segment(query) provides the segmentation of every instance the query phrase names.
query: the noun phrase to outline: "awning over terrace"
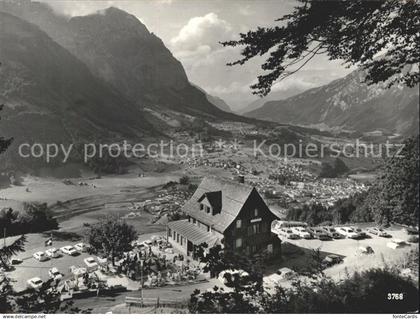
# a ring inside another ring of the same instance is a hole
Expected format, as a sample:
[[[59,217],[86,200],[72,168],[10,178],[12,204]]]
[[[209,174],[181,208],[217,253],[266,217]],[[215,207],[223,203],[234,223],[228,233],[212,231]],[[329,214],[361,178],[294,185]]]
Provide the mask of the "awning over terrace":
[[[186,220],[180,220],[172,222],[167,224],[167,227],[173,231],[177,232],[195,245],[199,245],[205,242],[210,247],[214,246],[218,242],[219,238],[213,234],[207,231],[203,228],[199,228],[198,226],[191,223]]]

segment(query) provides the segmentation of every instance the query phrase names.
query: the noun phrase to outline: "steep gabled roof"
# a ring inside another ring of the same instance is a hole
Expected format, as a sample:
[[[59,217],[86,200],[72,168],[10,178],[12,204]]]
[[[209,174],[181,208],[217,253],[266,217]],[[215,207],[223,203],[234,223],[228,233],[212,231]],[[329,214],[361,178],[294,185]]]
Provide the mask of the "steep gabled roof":
[[[202,228],[197,227],[196,225],[192,225],[191,223],[184,219],[184,220],[173,221],[168,223],[168,227],[173,230],[185,237],[195,245],[199,245],[203,243],[207,243],[209,248],[220,242],[218,237]]]
[[[205,193],[199,198],[198,202],[200,202],[205,198],[207,198],[208,201],[212,207],[214,212],[214,214],[219,214],[222,206],[222,192],[220,191],[215,191],[213,192],[209,192]]]
[[[213,229],[222,233],[226,230],[229,225],[233,222],[240,212],[245,203],[254,189],[253,187],[240,183],[225,179],[212,177],[205,177],[202,181],[193,195],[186,203],[183,208],[184,212],[192,217],[205,224],[212,226]],[[200,210],[200,202],[204,197],[208,198],[209,202],[216,200],[217,201],[221,201],[221,209],[220,213],[213,215]],[[217,198],[217,196],[221,196],[221,198]]]

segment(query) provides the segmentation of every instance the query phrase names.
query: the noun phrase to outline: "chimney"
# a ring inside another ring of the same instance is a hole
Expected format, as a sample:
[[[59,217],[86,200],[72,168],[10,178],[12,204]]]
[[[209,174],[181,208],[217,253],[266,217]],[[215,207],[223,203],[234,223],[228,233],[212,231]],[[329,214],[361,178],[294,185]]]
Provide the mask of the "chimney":
[[[236,181],[239,183],[244,184],[245,179],[244,175],[239,175],[236,177]]]

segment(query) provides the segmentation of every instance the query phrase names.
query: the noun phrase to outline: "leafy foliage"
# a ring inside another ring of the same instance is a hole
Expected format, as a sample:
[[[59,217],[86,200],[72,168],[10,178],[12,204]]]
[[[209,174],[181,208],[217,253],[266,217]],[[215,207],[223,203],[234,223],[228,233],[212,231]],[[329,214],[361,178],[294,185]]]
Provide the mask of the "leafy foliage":
[[[348,0],[330,1],[300,0],[301,4],[295,8],[293,12],[284,16],[277,20],[279,25],[272,27],[260,27],[256,30],[240,34],[240,40],[223,42],[223,46],[243,46],[242,58],[229,65],[241,65],[258,56],[269,55],[261,68],[269,73],[258,76],[258,83],[251,86],[255,94],[263,96],[269,93],[273,84],[278,80],[282,80],[299,71],[314,57],[319,54],[327,54],[331,60],[341,59],[348,65],[358,65],[367,72],[366,80],[368,84],[372,84],[387,81],[389,86],[399,82],[413,88],[419,81],[419,72],[415,65],[419,62],[420,50],[420,35],[418,31],[419,19],[419,2],[392,0],[380,1]]]
[[[316,225],[328,221],[337,224],[341,224],[349,222],[369,222],[374,221],[378,224],[385,225],[392,223],[397,223],[412,226],[418,225],[419,217],[419,137],[407,139],[404,148],[399,155],[395,155],[387,160],[383,169],[382,175],[376,180],[371,188],[365,193],[357,194],[346,199],[341,199],[336,202],[334,206],[330,208],[326,208],[318,204],[303,205],[303,207],[293,207],[287,210],[287,220],[305,221],[311,225]]]
[[[302,221],[306,222],[310,225],[316,225],[326,220],[331,221],[332,217],[329,213],[326,207],[320,204],[315,203],[311,204],[305,204],[301,207],[292,207],[287,210],[287,214],[286,219],[296,221]]]
[[[207,291],[202,293],[199,290],[195,290],[191,296],[189,304],[189,313],[205,313],[209,314],[222,313],[241,313],[243,314],[256,313],[260,312],[260,308],[258,304],[251,301],[258,296],[254,295],[249,295],[237,292],[225,291],[223,288],[215,287],[211,291]]]
[[[339,284],[331,279],[326,277],[310,284],[295,281],[293,289],[286,289],[279,287],[274,295],[268,297],[263,301],[265,310],[270,313],[404,313],[418,310],[418,290],[411,280],[400,276],[396,271],[389,269],[370,269],[370,270],[352,275]],[[403,294],[403,299],[392,299],[387,295],[391,292],[397,291]]]
[[[322,163],[320,175],[318,175],[322,178],[335,178],[349,171],[348,167],[346,165],[342,159],[336,158],[333,164],[334,165],[332,165],[328,163]]]
[[[7,229],[7,235],[12,235],[23,234],[33,232],[41,232],[52,229],[56,229],[58,225],[57,221],[52,217],[52,213],[46,203],[41,204],[39,203],[24,203],[24,212],[15,211],[10,208],[5,208],[0,211],[0,227]]]
[[[11,297],[13,293],[13,288],[11,284],[10,278],[9,278],[3,274],[0,274],[0,313],[8,313],[12,311],[12,306],[11,301],[12,303]]]
[[[247,256],[236,254],[230,251],[223,250],[219,244],[208,249],[207,244],[203,244],[195,248],[194,254],[204,264],[203,271],[210,273],[211,277],[217,276],[223,271],[228,270],[237,271],[232,273],[226,272],[224,278],[228,287],[232,287],[232,291],[226,291],[222,288],[214,287],[212,290],[201,293],[200,290],[195,290],[191,296],[189,304],[189,311],[192,313],[254,313],[259,312],[259,305],[253,302],[263,291],[263,285],[262,257],[251,258]],[[244,277],[240,277],[239,270],[247,272],[248,276]]]
[[[76,307],[74,307],[72,301],[62,302],[60,298],[60,294],[58,286],[59,282],[53,279],[44,282],[39,290],[29,289],[24,293],[14,297],[14,312],[21,313],[89,313],[90,309],[83,311]]]
[[[336,224],[342,224],[350,222],[369,222],[373,221],[373,214],[365,202],[365,198],[367,197],[367,193],[358,193],[348,198],[340,199],[335,203],[333,207],[327,208],[320,204],[315,203],[311,204],[305,204],[301,207],[293,207],[288,209],[286,218],[290,220],[307,222],[310,225],[319,225],[328,222]]]
[[[10,268],[10,260],[11,258],[19,253],[24,251],[24,245],[26,241],[26,237],[22,235],[12,243],[10,245],[6,245],[1,248],[0,249],[0,263],[2,268],[6,269],[6,270]]]
[[[12,138],[8,138],[0,137],[0,154],[6,151],[7,148],[9,147],[13,140]],[[4,105],[0,105],[0,112],[3,109]],[[1,67],[1,62],[0,65]]]
[[[186,175],[184,176],[183,176],[179,179],[179,183],[182,185],[186,185],[190,184],[190,178]]]
[[[100,219],[98,223],[89,226],[88,231],[88,241],[92,248],[99,252],[111,257],[113,263],[115,257],[123,255],[122,253],[131,249],[130,243],[137,238],[137,234],[133,226],[128,224],[124,221],[116,216],[111,215]]]
[[[99,174],[123,174],[127,172],[127,168],[130,164],[129,159],[122,153],[118,155],[118,150],[110,147],[103,147],[99,144],[95,144],[94,149],[97,150],[92,157],[87,157],[86,166],[91,169],[94,173]],[[84,161],[85,151],[85,144],[81,143],[77,143],[75,146],[75,155],[71,160],[79,161],[83,159]]]
[[[417,226],[419,222],[419,137],[407,139],[404,148],[398,156],[396,155],[388,160],[384,168],[383,173],[371,190],[367,199],[367,204],[369,208],[373,213],[375,221],[380,224],[399,223],[413,226]]]
[[[244,256],[246,255],[235,253],[229,250],[225,250],[219,245],[208,248],[206,243],[195,247],[194,254],[200,261],[202,263],[204,263],[203,271],[210,273],[211,277],[217,276],[221,272],[225,270],[245,270],[249,275],[249,281],[255,282],[255,287],[258,291],[262,286],[262,263],[264,256],[256,257]],[[229,281],[232,280],[231,285],[236,286],[236,282],[233,282],[235,278],[225,278]]]
[[[216,275],[227,269],[233,270],[244,269],[250,272],[250,280],[245,282],[239,280],[234,276],[224,276],[227,281],[226,285],[233,288],[228,290],[218,287],[202,292],[195,290],[191,296],[189,304],[189,313],[404,313],[417,310],[418,289],[411,279],[400,276],[398,271],[399,267],[380,269],[375,268],[359,273],[357,272],[341,281],[337,282],[325,275],[321,252],[319,249],[312,252],[312,261],[308,263],[306,274],[310,280],[293,279],[291,288],[276,287],[274,293],[268,292],[259,283],[262,278],[261,260],[250,260],[246,258],[226,253],[218,246],[208,249],[205,244],[198,248],[196,254],[201,262],[205,263],[204,270]],[[389,294],[393,292],[403,293],[403,298],[392,299]]]

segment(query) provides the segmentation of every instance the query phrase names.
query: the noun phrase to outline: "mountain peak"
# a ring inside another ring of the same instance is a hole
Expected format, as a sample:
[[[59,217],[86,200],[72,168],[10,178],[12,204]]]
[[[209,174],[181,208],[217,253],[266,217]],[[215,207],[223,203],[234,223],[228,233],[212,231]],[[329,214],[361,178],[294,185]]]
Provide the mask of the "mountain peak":
[[[110,7],[92,14],[68,19],[58,15],[45,4],[38,5],[34,2],[29,2],[25,8],[10,3],[4,4],[0,0],[0,10],[8,12],[37,26],[47,34],[57,43],[71,53],[86,66],[94,76],[105,82],[118,91],[140,109],[149,106],[154,106],[174,110],[192,115],[227,117],[234,116],[220,110],[209,101],[204,94],[190,84],[182,64],[171,53],[160,38],[150,32],[142,22],[134,15],[114,7]]]
[[[387,133],[396,133],[404,135],[418,134],[418,129],[413,130],[412,128],[418,126],[418,87],[412,88],[397,86],[387,89],[386,84],[382,83],[368,86],[363,80],[365,76],[364,71],[356,70],[343,78],[335,80],[323,86],[309,90],[284,100],[269,101],[259,108],[245,114],[246,116],[288,124],[318,126],[366,132],[377,130]]]
[[[135,104],[124,97],[120,92],[111,89],[108,84],[94,76],[82,62],[56,42],[37,26],[13,15],[0,11],[0,42],[2,46],[0,53],[0,59],[3,63],[0,69],[0,76],[4,80],[0,82],[0,104],[6,104],[4,116],[7,120],[2,124],[0,135],[13,136],[18,142],[29,141],[35,137],[41,142],[70,142],[75,140],[95,138],[99,136],[106,138],[124,136],[134,137],[148,135],[152,131],[151,126],[144,117],[144,113]]]
[[[110,7],[85,16],[78,16],[70,19],[70,23],[73,28],[78,28],[83,31],[87,30],[94,31],[99,33],[121,31],[139,36],[146,37],[150,36],[150,33],[146,26],[135,16],[115,7]]]
[[[84,17],[93,16],[103,16],[108,18],[109,19],[118,19],[121,23],[126,22],[135,23],[143,26],[147,29],[146,27],[136,16],[116,7],[112,6],[105,9],[97,11],[97,12]],[[82,15],[81,18],[83,18],[83,17]]]

